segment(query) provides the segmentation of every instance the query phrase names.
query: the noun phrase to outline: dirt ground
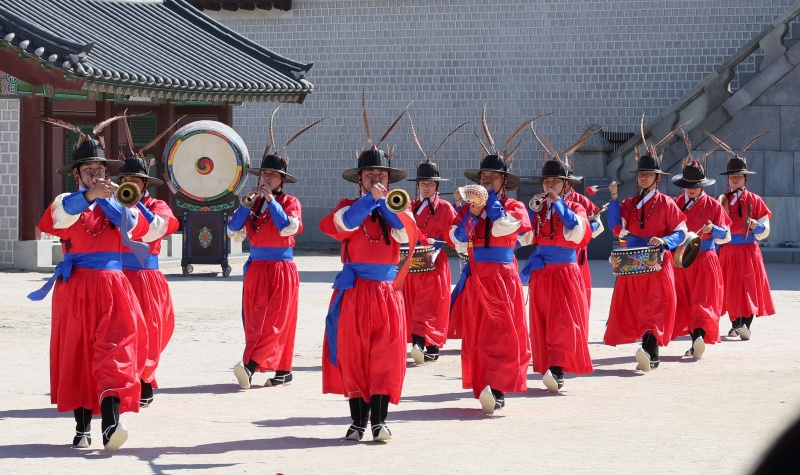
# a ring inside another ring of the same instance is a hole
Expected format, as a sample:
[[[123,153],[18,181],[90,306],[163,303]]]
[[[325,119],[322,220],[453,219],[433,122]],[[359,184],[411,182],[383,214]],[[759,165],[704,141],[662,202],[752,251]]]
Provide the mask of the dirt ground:
[[[121,417],[131,433],[127,443],[113,455],[102,450],[99,418],[95,417],[93,448],[82,450],[69,447],[75,429],[71,413],[59,414],[49,402],[48,355],[51,298],[33,303],[24,297],[50,277],[40,273],[0,272],[0,458],[5,473],[180,473],[198,469],[211,473],[427,473],[692,473],[747,474],[781,431],[800,415],[800,359],[797,354],[800,331],[800,265],[767,264],[778,315],[755,320],[751,341],[723,338],[723,343],[708,347],[701,362],[682,357],[691,344],[685,338],[662,348],[661,367],[647,375],[634,371],[636,345],[605,347],[602,338],[614,283],[608,262],[592,261],[594,286],[589,338],[595,373],[577,378],[568,374],[563,394],[547,394],[539,375],[529,372],[527,393],[507,395],[507,406],[495,416],[485,416],[469,391],[461,388],[459,341],[449,341],[438,362],[417,367],[410,359],[401,404],[390,407],[388,423],[395,437],[386,444],[342,440],[350,419],[346,399],[321,393],[321,356],[324,321],[334,276],[341,267],[337,256],[304,253],[296,258],[302,281],[293,384],[283,387],[263,388],[267,375],[254,375],[254,389],[240,390],[231,369],[244,350],[240,308],[243,257],[232,257],[233,275],[223,279],[217,266],[195,265],[195,273],[184,278],[176,262],[161,264],[169,280],[176,306],[176,329],[157,374],[160,386],[152,406]]]

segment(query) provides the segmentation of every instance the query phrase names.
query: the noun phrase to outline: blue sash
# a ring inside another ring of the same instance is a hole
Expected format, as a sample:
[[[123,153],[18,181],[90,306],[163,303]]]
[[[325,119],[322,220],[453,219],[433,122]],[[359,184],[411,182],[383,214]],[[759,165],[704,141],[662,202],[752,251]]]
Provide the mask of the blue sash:
[[[122,254],[122,265],[124,270],[145,270],[143,269],[155,270],[159,269],[158,255],[154,254],[149,254],[144,263],[140,263],[137,257],[132,253],[126,252]]]
[[[246,275],[251,262],[254,261],[293,261],[293,248],[289,247],[262,247],[254,246],[250,248],[250,255],[243,267],[243,275]]]
[[[543,269],[548,264],[558,264],[573,263],[577,262],[577,254],[576,249],[558,246],[537,246],[533,253],[529,257],[525,265],[520,273],[520,277],[523,282],[528,282],[533,271]]]
[[[326,316],[326,334],[329,352],[329,359],[332,365],[337,366],[338,346],[338,322],[341,311],[341,300],[346,290],[354,287],[356,277],[368,280],[386,282],[393,281],[397,273],[397,266],[392,264],[345,263],[342,271],[337,274],[332,287],[338,290]]]
[[[513,263],[514,255],[514,248],[509,248],[492,246],[488,248],[482,247],[472,247],[475,262],[491,262],[505,264]],[[452,309],[457,297],[465,289],[466,280],[469,276],[471,272],[469,262],[463,268],[460,278],[451,294],[450,309]]]
[[[119,252],[100,252],[96,253],[66,253],[63,261],[57,265],[53,276],[46,282],[42,288],[29,294],[28,299],[35,301],[39,301],[44,299],[50,291],[58,278],[62,278],[65,283],[69,280],[73,267],[86,268],[98,270],[122,270],[122,264]]]
[[[744,234],[731,234],[731,241],[724,244],[730,244],[741,245],[750,244],[755,242],[755,237],[752,231],[748,235],[746,239],[744,238]]]
[[[708,239],[703,239],[701,242],[701,247],[700,251],[702,252],[714,249],[715,248],[714,239],[712,238],[706,238]]]

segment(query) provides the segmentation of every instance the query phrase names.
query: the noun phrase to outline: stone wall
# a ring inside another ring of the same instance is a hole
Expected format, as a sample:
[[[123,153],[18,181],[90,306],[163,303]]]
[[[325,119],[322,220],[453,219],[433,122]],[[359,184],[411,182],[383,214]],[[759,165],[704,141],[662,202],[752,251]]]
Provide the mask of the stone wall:
[[[18,206],[18,196],[20,167],[18,150],[19,132],[19,99],[0,99],[0,269],[13,266],[13,251],[14,243],[18,238],[19,215]]]
[[[360,110],[361,89],[365,88],[373,138],[378,139],[407,103],[422,145],[430,154],[449,131],[465,120],[471,123],[454,136],[436,157],[452,187],[466,183],[462,170],[477,167],[481,150],[472,132],[480,133],[480,109],[488,101],[488,122],[495,139],[502,143],[520,122],[547,111],[554,114],[537,122],[535,127],[559,149],[566,149],[588,125],[596,123],[608,131],[634,132],[643,113],[647,124],[794,4],[794,0],[756,0],[734,3],[718,0],[621,1],[505,0],[490,2],[479,0],[295,0],[292,12],[209,13],[231,28],[274,51],[300,61],[315,62],[308,77],[318,88],[302,105],[284,105],[276,116],[276,140],[281,143],[298,129],[320,116],[330,118],[289,146],[290,170],[301,181],[289,190],[304,202],[306,229],[299,241],[327,241],[317,232],[316,221],[333,207],[338,197],[355,195],[356,187],[340,178],[341,170],[355,165],[355,152],[366,145]],[[267,136],[267,123],[273,107],[265,104],[249,104],[234,109],[234,128],[243,136],[257,162]],[[422,158],[411,137],[408,121],[402,123],[387,142],[397,146],[395,165],[411,173]],[[541,157],[529,133],[514,160],[513,171],[522,176],[537,174]],[[412,183],[401,183],[411,192]]]

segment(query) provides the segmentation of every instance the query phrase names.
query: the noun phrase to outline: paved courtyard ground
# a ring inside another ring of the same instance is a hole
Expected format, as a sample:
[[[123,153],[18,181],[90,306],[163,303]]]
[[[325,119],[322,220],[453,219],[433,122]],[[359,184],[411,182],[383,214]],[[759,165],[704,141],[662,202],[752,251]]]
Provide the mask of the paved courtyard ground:
[[[662,349],[661,368],[646,375],[634,371],[636,344],[610,348],[601,342],[614,283],[608,262],[593,261],[594,290],[590,326],[590,343],[595,373],[580,377],[568,376],[563,394],[547,394],[539,375],[529,372],[527,393],[507,395],[507,407],[491,418],[482,414],[470,391],[461,388],[459,341],[448,342],[440,361],[417,368],[410,359],[401,404],[391,407],[388,422],[395,438],[387,444],[345,442],[342,438],[349,423],[347,402],[341,397],[321,394],[321,347],[331,283],[340,266],[338,255],[302,254],[296,258],[302,280],[293,383],[285,387],[263,388],[267,375],[255,375],[253,389],[240,390],[231,369],[241,357],[243,342],[240,308],[243,257],[232,257],[233,274],[223,279],[217,266],[196,265],[194,274],[184,277],[177,262],[163,264],[176,304],[176,332],[162,359],[154,405],[122,417],[131,434],[127,443],[112,455],[101,450],[99,417],[93,425],[94,445],[86,451],[69,447],[75,426],[71,414],[59,414],[49,402],[48,355],[50,300],[31,302],[24,297],[50,277],[40,273],[0,272],[0,470],[6,473],[183,473],[194,469],[214,473],[304,474],[317,473],[437,474],[442,473],[685,473],[748,474],[766,448],[800,413],[800,265],[767,264],[778,315],[755,320],[752,341],[728,340],[708,348],[701,362],[682,358],[691,343],[679,340]]]

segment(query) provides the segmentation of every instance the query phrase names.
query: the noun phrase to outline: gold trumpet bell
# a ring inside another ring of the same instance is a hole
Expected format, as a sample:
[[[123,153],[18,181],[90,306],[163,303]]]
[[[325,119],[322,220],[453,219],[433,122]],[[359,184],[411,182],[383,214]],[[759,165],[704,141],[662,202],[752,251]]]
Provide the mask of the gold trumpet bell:
[[[112,186],[116,187],[116,200],[122,205],[126,207],[133,207],[140,201],[142,193],[141,192],[137,185],[131,182],[126,182],[119,185],[112,182]]]
[[[410,196],[404,189],[395,189],[388,192],[386,196],[387,208],[394,213],[400,213],[405,211],[408,207],[410,203]]]

